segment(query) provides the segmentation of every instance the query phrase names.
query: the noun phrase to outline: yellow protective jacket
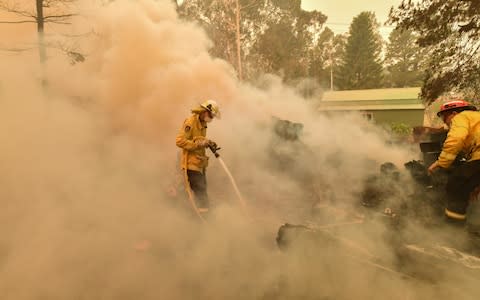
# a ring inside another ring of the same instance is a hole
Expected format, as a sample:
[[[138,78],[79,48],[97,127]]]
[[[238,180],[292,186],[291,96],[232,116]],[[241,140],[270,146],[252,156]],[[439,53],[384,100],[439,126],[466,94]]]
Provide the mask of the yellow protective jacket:
[[[448,168],[452,163],[460,152],[463,152],[467,161],[480,160],[480,112],[472,111],[463,111],[454,116],[446,139],[444,143],[442,151],[438,159],[439,166],[443,168]]]
[[[206,130],[207,128],[206,123],[201,121],[197,112],[191,111],[195,113],[184,121],[184,122],[176,138],[176,145],[182,149],[181,164],[181,168],[191,170],[203,172],[208,165],[208,158],[205,154],[205,147],[199,147],[196,141],[206,138]]]

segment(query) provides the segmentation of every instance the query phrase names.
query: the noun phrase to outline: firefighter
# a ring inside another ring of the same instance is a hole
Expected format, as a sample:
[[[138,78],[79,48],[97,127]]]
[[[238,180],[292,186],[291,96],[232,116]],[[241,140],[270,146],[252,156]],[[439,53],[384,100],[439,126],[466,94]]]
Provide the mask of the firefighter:
[[[216,148],[216,144],[212,141],[206,138],[207,124],[211,122],[214,118],[220,119],[220,111],[217,103],[213,100],[207,100],[191,111],[192,115],[185,120],[176,138],[176,145],[182,149],[180,164],[184,176],[186,188],[192,205],[197,214],[204,214],[208,212],[209,208],[209,201],[207,193],[206,170],[208,163],[208,156],[206,156],[206,147],[213,146]]]
[[[480,184],[480,112],[476,111],[476,107],[465,101],[461,100],[457,100],[448,102],[442,105],[437,115],[448,125],[449,129],[447,137],[443,145],[442,151],[437,160],[428,167],[428,172],[431,174],[439,168],[448,169],[459,155],[463,155],[465,162],[454,168],[449,176],[446,188],[447,203],[445,213],[447,220],[460,224],[464,224],[466,220],[466,213],[469,201],[474,191]]]

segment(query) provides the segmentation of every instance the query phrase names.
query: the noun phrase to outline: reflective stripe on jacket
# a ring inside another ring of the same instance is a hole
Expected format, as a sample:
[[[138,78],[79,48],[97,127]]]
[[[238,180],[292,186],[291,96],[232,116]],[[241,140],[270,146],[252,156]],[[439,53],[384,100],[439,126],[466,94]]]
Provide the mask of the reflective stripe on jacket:
[[[466,161],[480,160],[480,112],[472,111],[463,111],[454,116],[446,139],[444,143],[442,151],[438,159],[439,166],[443,168],[448,168],[453,162],[461,150],[465,155]]]
[[[176,145],[182,149],[181,164],[181,168],[191,170],[203,172],[208,165],[208,158],[205,154],[205,147],[200,147],[194,142],[201,139],[205,139],[207,126],[204,122],[200,121],[199,114],[195,113],[192,116],[185,120],[176,138]]]

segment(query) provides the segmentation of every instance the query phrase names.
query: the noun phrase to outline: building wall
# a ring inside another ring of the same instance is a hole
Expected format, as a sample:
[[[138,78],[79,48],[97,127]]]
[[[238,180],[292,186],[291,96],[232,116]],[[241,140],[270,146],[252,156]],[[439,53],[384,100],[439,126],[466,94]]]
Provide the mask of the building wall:
[[[371,113],[375,122],[379,124],[402,123],[412,126],[412,127],[417,126],[423,126],[424,110],[377,110],[373,111],[368,111],[368,113]]]
[[[423,126],[424,116],[424,109],[406,109],[400,110],[396,109],[394,110],[369,110],[357,111],[367,117],[372,117],[373,121],[377,124],[382,125],[388,125],[392,123],[402,123],[408,125],[412,127],[419,126]],[[339,111],[331,110],[328,111],[321,112],[330,115],[337,115],[341,114],[352,113],[352,111]]]

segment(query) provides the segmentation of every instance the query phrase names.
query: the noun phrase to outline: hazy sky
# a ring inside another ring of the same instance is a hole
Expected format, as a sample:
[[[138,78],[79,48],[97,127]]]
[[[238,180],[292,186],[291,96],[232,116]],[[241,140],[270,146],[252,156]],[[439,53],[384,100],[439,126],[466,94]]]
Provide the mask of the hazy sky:
[[[375,13],[378,21],[382,24],[387,20],[390,9],[393,6],[397,7],[403,0],[370,0],[366,1],[352,0],[302,0],[302,7],[306,10],[318,10],[328,16],[327,25],[330,28],[336,33],[340,33],[347,32],[350,24],[353,18],[354,17],[363,11],[371,11]],[[387,37],[392,28],[390,27],[382,26],[380,29],[382,36]]]
[[[306,10],[311,10],[315,9],[320,11],[328,16],[327,25],[330,28],[336,33],[343,33],[348,31],[351,22],[354,16],[358,15],[361,11],[371,11],[375,12],[378,21],[383,24],[387,19],[389,11],[392,6],[398,6],[402,0],[370,0],[366,1],[354,0],[302,0],[302,7]],[[35,28],[34,24],[19,24],[11,25],[3,24],[0,28],[0,48],[5,46],[7,40],[11,42],[22,40],[26,37],[22,34],[35,34]],[[6,14],[0,10],[0,21],[11,21],[19,18],[12,14]],[[382,36],[386,39],[392,28],[383,26],[380,29]]]

